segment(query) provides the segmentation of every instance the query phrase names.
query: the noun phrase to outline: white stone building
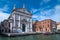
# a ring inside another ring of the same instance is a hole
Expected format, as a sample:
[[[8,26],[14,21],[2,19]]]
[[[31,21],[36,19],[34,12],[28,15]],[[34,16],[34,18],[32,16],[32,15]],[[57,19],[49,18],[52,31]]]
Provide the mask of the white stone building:
[[[8,19],[9,19],[10,26],[10,30],[13,32],[32,32],[32,14],[26,9],[24,5],[23,6],[22,8],[16,8],[14,5],[14,8],[11,15],[10,15]]]
[[[12,12],[8,19],[7,18],[8,22],[9,26],[8,25],[10,32],[19,32],[17,33],[26,32],[32,32],[32,15],[25,7],[25,6],[24,4],[22,8],[17,8],[16,9],[15,4]],[[4,26],[4,23],[3,24]]]

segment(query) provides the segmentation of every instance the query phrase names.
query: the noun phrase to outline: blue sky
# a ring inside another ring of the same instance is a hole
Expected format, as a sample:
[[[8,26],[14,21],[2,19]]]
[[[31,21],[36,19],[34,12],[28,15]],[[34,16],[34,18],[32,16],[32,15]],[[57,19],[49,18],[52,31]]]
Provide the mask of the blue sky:
[[[0,22],[3,21],[3,20],[8,18],[11,13],[14,6],[14,4],[16,4],[16,8],[22,8],[22,5],[25,4],[25,8],[31,12],[33,14],[32,17],[33,20],[39,20],[40,21],[46,19],[51,19],[55,21],[60,22],[60,0],[0,0]]]

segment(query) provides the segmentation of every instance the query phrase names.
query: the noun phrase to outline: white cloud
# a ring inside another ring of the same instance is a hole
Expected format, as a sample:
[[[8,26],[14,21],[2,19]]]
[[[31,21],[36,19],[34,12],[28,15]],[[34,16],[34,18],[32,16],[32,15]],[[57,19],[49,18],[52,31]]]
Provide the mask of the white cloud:
[[[57,22],[60,22],[60,5],[56,5],[54,9],[44,10],[43,10],[39,12],[40,14],[39,15],[35,15],[34,13],[33,18],[35,18],[39,20],[50,19],[51,19]],[[38,9],[37,11],[39,11]],[[36,14],[38,14],[37,12]],[[47,15],[47,16],[46,17],[46,15]]]
[[[9,7],[8,9],[8,5],[4,5],[4,7],[0,8],[0,11],[8,11]]]
[[[52,15],[52,19],[58,22],[59,21],[60,23],[60,5],[56,5],[55,7],[55,11],[53,17]]]
[[[5,7],[0,8],[0,22],[8,18],[10,14],[4,12],[4,11],[8,11],[9,7],[8,9],[8,5],[3,6]]]
[[[34,13],[39,10],[37,9],[31,8],[31,12]]]
[[[42,20],[47,19],[51,19],[49,17],[43,16],[41,14],[40,19]]]
[[[0,12],[0,22],[8,18],[10,14],[5,13],[1,11]]]
[[[43,0],[40,2],[40,6],[44,5],[44,3],[47,3],[51,1],[52,0]],[[48,7],[50,7],[49,5]]]
[[[36,15],[31,16],[34,18],[38,18],[38,16]]]
[[[50,16],[54,13],[54,9],[50,9],[48,10],[42,10],[40,13],[41,15]]]

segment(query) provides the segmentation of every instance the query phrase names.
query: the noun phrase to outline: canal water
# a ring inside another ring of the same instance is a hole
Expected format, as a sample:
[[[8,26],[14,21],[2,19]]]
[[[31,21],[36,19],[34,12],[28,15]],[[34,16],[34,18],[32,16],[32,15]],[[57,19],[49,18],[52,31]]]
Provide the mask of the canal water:
[[[31,35],[23,36],[11,37],[6,37],[0,36],[0,40],[60,40],[60,34],[46,35],[41,34],[39,35]]]

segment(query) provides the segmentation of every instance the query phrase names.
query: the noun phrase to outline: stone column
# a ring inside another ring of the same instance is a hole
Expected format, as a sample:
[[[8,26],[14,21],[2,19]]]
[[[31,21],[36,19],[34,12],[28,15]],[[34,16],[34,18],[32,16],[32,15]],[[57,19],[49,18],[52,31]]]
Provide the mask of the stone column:
[[[28,23],[28,32],[30,32],[30,23]]]
[[[29,33],[30,31],[31,26],[30,28],[30,26],[31,22],[29,18]]]
[[[22,33],[22,28],[21,19],[21,15],[20,18],[20,29]]]
[[[31,21],[30,26],[30,30],[32,33],[32,19],[30,19],[30,23]]]
[[[14,15],[14,28],[15,26],[15,13]]]
[[[28,24],[24,24],[26,25],[25,30],[25,32],[29,32],[29,22]]]
[[[24,24],[26,25],[25,30],[25,32],[28,32],[28,24]]]
[[[14,16],[14,20],[13,18],[14,22],[14,28],[15,26],[15,13]],[[13,32],[13,27],[12,30]]]
[[[20,15],[19,17],[19,28],[20,26]]]

